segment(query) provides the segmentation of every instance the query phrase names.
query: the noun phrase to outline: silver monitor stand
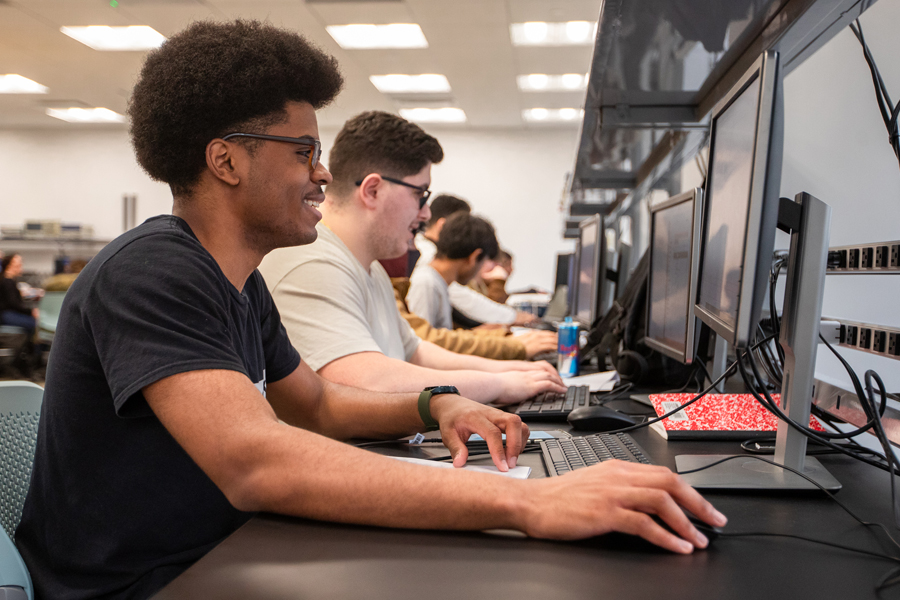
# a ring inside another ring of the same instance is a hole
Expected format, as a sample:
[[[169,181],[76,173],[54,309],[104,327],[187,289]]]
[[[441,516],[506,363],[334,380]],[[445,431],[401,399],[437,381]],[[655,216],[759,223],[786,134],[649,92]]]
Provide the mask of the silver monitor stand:
[[[786,226],[792,231],[784,305],[779,341],[785,352],[785,363],[781,402],[782,410],[794,421],[805,425],[809,422],[826,268],[831,212],[830,206],[806,193],[799,193],[795,199],[799,207],[799,222],[785,224],[779,218],[779,227]],[[682,475],[689,484],[699,489],[769,490],[816,490],[816,486],[791,472],[753,458],[741,456],[704,470]],[[783,421],[778,422],[774,462],[800,471],[830,491],[838,491],[842,485],[814,458],[806,456],[807,437]],[[729,455],[682,455],[675,457],[678,473],[701,468],[723,459]]]

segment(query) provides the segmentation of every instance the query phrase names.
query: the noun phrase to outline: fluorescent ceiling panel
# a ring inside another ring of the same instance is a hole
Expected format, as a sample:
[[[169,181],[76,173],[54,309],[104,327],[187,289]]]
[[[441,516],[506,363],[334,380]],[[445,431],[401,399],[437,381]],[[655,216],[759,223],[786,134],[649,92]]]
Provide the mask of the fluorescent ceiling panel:
[[[401,23],[379,25],[371,24],[352,24],[327,26],[326,30],[343,49],[382,49],[389,48],[396,49],[419,48],[428,48],[428,43],[418,24]]]
[[[583,118],[584,111],[582,109],[570,108],[553,109],[541,108],[532,108],[521,111],[524,121],[535,123],[558,122],[576,122]]]
[[[446,76],[439,74],[421,74],[417,75],[397,74],[389,74],[387,75],[373,75],[368,78],[380,92],[388,94],[421,93],[443,93],[452,91]]]
[[[61,27],[60,31],[66,35],[96,50],[103,51],[138,51],[158,48],[166,39],[163,35],[148,26],[129,26],[121,27],[99,26],[89,26],[85,27]]]
[[[514,46],[556,46],[579,45],[592,45],[596,37],[597,23],[586,21],[571,21],[567,22],[536,22],[514,23],[510,25],[511,40]]]
[[[517,83],[520,90],[528,92],[559,91],[578,91],[586,89],[588,76],[576,73],[571,73],[559,75],[553,75],[534,73],[536,74],[521,75],[517,76]]]
[[[449,107],[443,107],[439,108],[408,108],[400,109],[401,116],[411,121],[425,123],[462,123],[466,122],[466,116],[463,110],[459,108]]]
[[[0,94],[46,94],[49,88],[38,83],[32,80],[17,74],[5,74],[0,76]]]
[[[55,118],[72,123],[122,123],[126,120],[124,116],[106,108],[80,108],[74,107],[72,108],[61,108],[57,109],[51,108],[46,109],[46,114]]]

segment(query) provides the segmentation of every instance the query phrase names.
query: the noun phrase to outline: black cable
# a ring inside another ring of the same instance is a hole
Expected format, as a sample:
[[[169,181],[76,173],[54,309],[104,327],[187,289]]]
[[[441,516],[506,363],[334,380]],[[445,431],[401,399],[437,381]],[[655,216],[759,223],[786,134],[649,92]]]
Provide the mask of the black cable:
[[[864,56],[872,77],[878,107],[887,130],[889,144],[900,162],[900,129],[898,129],[898,116],[900,116],[900,103],[894,105],[878,69],[873,56],[865,40],[859,19],[850,24],[850,28],[856,36],[862,47]]]
[[[420,460],[425,460],[439,462],[448,462],[452,461],[454,457],[451,455],[446,456],[434,457],[424,457]],[[481,456],[489,456],[492,454],[488,451],[477,451],[473,452],[469,452],[468,457],[469,458]],[[520,454],[539,452],[541,448],[538,446],[527,446]]]
[[[623,433],[643,428],[665,419],[677,413],[692,404],[698,401],[711,392],[721,381],[727,379],[734,371],[739,362],[737,360],[725,370],[725,372],[714,381],[705,389],[700,392],[694,397],[677,408],[655,418],[649,419],[645,422],[607,432],[611,434]],[[775,336],[770,336],[759,342],[755,345],[751,346],[751,350],[760,344],[767,343]]]
[[[812,484],[824,493],[856,521],[865,527],[873,527],[881,530],[894,546],[900,551],[900,543],[891,536],[887,528],[882,523],[864,521],[834,495],[812,478],[793,468],[753,455],[737,455],[726,457],[695,469],[680,471],[678,475],[684,475],[705,470],[731,460],[742,458],[752,458],[786,470],[802,478]],[[766,533],[727,533],[723,532],[719,534],[732,537],[749,536],[768,536],[787,537],[830,546],[846,550],[870,555],[900,563],[900,558],[884,554],[875,553],[870,551],[851,547],[847,547],[837,544],[790,534]],[[892,579],[900,570],[894,569],[884,576],[876,587],[876,591],[895,584]]]
[[[738,366],[752,394],[761,404],[803,435],[821,444],[866,463],[881,467],[872,461],[831,442],[830,439],[846,439],[872,428],[884,451],[884,457],[888,465],[887,472],[898,473],[897,461],[880,421],[880,416],[871,395],[859,393],[859,399],[868,417],[874,419],[874,423],[869,423],[852,432],[838,434],[815,431],[804,425],[796,423],[785,414],[771,397],[767,390],[763,389],[763,398],[755,388],[739,355]],[[890,475],[891,502],[894,515],[895,527],[900,530],[900,514],[896,502],[896,483],[894,477]],[[875,371],[868,371],[865,377],[871,388],[872,373],[876,378],[882,393],[882,407],[886,402],[883,384]],[[747,356],[755,377],[759,380],[759,374],[752,353],[748,352],[743,355]],[[858,386],[858,379],[847,363],[847,368]],[[821,339],[830,346],[826,339]],[[846,361],[838,355],[842,362]]]

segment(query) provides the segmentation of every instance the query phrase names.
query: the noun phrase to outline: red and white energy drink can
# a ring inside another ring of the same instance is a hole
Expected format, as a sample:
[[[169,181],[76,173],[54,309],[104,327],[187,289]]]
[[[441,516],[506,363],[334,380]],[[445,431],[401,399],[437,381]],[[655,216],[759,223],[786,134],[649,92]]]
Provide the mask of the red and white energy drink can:
[[[579,367],[579,324],[572,322],[571,317],[567,317],[564,323],[558,326],[558,354],[557,365],[558,371],[561,377],[573,377],[578,375]]]

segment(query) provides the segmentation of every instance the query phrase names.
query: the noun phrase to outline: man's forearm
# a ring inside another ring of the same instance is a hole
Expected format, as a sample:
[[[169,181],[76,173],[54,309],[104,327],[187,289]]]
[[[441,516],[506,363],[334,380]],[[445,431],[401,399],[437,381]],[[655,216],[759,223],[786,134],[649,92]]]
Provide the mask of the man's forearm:
[[[452,385],[457,387],[463,396],[482,403],[494,401],[503,394],[503,385],[497,375],[478,371],[466,370],[445,370],[429,368],[386,357],[380,353],[366,352],[343,357],[321,368],[318,373],[330,381],[365,389],[395,392],[420,392],[424,387],[442,385]]]
[[[407,528],[456,529],[519,528],[522,512],[518,507],[523,482],[493,475],[474,473],[463,470],[446,470],[408,464],[351,447],[304,431],[282,426],[268,446],[281,449],[273,452],[281,458],[270,460],[254,477],[260,484],[253,509],[264,511],[339,522]],[[296,493],[305,489],[310,493]]]
[[[464,355],[449,351],[424,340],[419,346],[413,358],[413,363],[427,368],[446,370],[467,370],[482,371],[488,373],[496,373],[506,371],[501,361],[470,355]]]

